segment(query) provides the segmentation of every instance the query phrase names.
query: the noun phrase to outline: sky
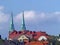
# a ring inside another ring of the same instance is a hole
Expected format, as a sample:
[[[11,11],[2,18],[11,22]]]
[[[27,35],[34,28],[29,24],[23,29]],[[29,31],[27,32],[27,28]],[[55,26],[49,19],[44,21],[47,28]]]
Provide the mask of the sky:
[[[0,0],[0,36],[1,34],[3,39],[4,38],[8,37],[8,33],[10,29],[10,25],[11,19],[10,21],[11,16],[11,12],[13,12],[14,20],[14,22],[15,30],[20,31],[21,30],[22,16],[23,11],[24,11],[25,21],[25,23],[27,30],[38,31],[45,31],[47,34],[52,35],[56,35],[60,34],[60,0]]]

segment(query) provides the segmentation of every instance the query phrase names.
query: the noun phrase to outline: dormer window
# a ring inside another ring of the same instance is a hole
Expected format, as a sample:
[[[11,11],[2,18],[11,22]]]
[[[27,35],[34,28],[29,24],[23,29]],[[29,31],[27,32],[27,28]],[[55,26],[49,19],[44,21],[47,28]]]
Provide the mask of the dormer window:
[[[32,34],[32,31],[30,31],[30,34]]]
[[[19,31],[19,34],[21,34],[21,31]]]
[[[15,33],[17,34],[17,30]]]
[[[33,33],[36,33],[34,30]]]

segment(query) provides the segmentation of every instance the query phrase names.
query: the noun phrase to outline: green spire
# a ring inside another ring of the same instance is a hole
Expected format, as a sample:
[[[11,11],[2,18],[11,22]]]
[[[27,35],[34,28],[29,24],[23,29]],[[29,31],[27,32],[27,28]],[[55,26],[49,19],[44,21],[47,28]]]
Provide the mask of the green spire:
[[[24,17],[24,13],[23,11],[22,18],[22,25],[21,30],[26,30],[25,23]]]
[[[11,24],[10,31],[11,31],[15,30],[13,22],[13,13],[11,13]]]

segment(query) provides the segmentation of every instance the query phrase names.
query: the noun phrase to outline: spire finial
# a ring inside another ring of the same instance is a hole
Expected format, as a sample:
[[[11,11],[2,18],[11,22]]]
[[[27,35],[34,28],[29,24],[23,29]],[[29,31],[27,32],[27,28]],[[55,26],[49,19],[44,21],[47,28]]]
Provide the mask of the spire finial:
[[[10,31],[11,31],[15,30],[13,22],[13,13],[11,13],[11,24]]]
[[[26,30],[25,23],[24,16],[24,12],[23,10],[22,19],[22,30]]]

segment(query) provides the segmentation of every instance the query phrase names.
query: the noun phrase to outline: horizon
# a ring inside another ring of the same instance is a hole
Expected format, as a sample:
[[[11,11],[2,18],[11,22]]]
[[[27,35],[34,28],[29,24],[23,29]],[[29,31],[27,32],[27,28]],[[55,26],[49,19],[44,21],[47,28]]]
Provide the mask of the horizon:
[[[21,15],[22,16],[23,11],[24,11],[25,21],[25,23],[27,30],[36,31],[43,31],[50,35],[59,35],[60,33],[60,5],[59,7],[60,3],[60,0],[41,0],[43,1],[39,0],[38,1],[34,0],[29,0],[31,1],[27,0],[0,0],[0,35],[2,35],[2,38],[8,37],[8,33],[10,29],[10,25],[11,19],[10,21],[11,16],[11,12],[13,12],[14,24],[14,26],[17,31],[21,30],[22,19]]]

